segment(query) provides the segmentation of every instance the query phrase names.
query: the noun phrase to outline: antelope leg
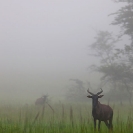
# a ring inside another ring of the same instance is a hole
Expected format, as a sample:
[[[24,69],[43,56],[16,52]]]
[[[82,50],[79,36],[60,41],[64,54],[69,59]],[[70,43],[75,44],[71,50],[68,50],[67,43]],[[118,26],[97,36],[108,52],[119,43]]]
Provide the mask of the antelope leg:
[[[101,123],[100,119],[98,125],[98,130],[100,130],[100,125]]]
[[[109,124],[107,120],[105,121],[104,121],[107,127],[109,128]]]
[[[49,107],[50,107],[53,112],[54,112],[54,109],[46,102]]]
[[[94,130],[96,130],[96,119],[94,119]]]

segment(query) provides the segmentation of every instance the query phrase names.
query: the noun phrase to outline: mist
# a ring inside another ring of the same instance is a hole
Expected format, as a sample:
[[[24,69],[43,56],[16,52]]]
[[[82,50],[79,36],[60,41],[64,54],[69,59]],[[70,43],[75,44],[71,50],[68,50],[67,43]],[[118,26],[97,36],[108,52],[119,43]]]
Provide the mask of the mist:
[[[1,29],[0,34],[0,59],[1,63],[0,68],[1,77],[0,78],[0,100],[3,101],[7,100],[11,102],[11,99],[16,100],[22,100],[26,101],[30,100],[34,103],[34,99],[43,95],[43,94],[47,94],[56,98],[60,97],[64,97],[67,88],[66,86],[70,83],[69,79],[79,79],[85,82],[87,81],[91,82],[92,86],[97,88],[99,84],[100,80],[99,75],[89,73],[88,67],[94,63],[98,60],[88,55],[91,53],[89,46],[94,40],[95,35],[97,30],[101,30],[101,29],[113,31],[117,33],[120,28],[112,26],[110,24],[113,18],[108,16],[111,13],[116,11],[122,4],[117,4],[111,1],[103,0],[98,1],[96,0],[91,1],[69,0],[64,1],[60,0],[47,0],[29,1],[5,0],[0,2],[0,25]]]

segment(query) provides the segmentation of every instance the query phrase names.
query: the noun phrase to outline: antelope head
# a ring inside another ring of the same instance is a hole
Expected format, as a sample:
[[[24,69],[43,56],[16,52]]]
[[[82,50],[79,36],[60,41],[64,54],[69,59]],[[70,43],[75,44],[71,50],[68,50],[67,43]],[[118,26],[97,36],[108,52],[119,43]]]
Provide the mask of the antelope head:
[[[89,98],[92,98],[93,109],[94,107],[95,109],[98,103],[98,98],[100,98],[104,96],[105,95],[99,95],[103,92],[102,88],[101,91],[96,94],[93,93],[89,91],[89,87],[87,91],[90,95],[86,96]]]

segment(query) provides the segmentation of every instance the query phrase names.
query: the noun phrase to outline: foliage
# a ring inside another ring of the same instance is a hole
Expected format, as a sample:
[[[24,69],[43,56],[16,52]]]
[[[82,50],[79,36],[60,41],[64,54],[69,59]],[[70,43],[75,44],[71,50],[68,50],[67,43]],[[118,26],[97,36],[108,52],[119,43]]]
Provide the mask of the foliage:
[[[115,14],[115,18],[113,22],[112,23],[113,25],[117,25],[121,26],[122,29],[124,34],[126,34],[130,36],[133,41],[133,1],[127,0],[124,1],[128,3],[126,4],[128,5],[124,5],[126,6],[120,8],[117,12],[113,13],[114,16]],[[117,1],[120,2],[124,2],[120,0],[119,0]]]

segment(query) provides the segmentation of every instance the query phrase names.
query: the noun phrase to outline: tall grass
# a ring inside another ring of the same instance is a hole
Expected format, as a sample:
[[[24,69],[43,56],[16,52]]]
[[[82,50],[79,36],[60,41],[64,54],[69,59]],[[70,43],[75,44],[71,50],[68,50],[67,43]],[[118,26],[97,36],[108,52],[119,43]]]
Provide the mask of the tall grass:
[[[93,125],[93,120],[91,114],[91,106],[87,104],[64,104],[58,103],[60,104],[54,104],[50,106],[54,109],[54,111],[48,106],[46,105],[41,107],[37,107],[33,105],[0,105],[0,133],[92,133],[94,132]],[[124,106],[112,105],[113,110],[114,108],[113,127],[113,133],[133,133],[133,107],[126,105]],[[107,133],[109,132],[107,128],[104,123],[101,123],[101,132],[103,133]]]

